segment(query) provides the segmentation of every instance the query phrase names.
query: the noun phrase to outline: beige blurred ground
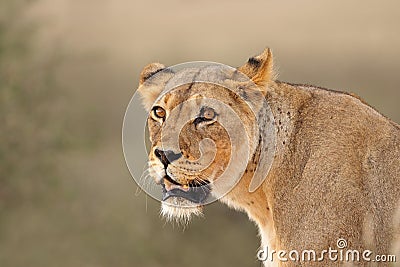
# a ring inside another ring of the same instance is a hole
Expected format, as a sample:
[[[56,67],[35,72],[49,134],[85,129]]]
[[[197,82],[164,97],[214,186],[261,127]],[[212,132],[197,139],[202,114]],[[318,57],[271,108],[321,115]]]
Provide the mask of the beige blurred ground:
[[[58,167],[62,179],[52,191],[44,195],[41,203],[24,203],[7,211],[0,224],[0,266],[152,266],[260,266],[255,257],[259,242],[255,226],[243,215],[218,204],[207,207],[205,218],[195,220],[185,232],[179,227],[166,224],[158,215],[159,204],[141,194],[136,196],[136,186],[125,167],[121,145],[121,128],[124,111],[138,83],[138,75],[144,65],[156,61],[169,65],[196,60],[209,60],[237,66],[267,46],[273,49],[281,80],[311,84],[354,92],[396,122],[400,122],[400,112],[398,102],[400,98],[400,5],[398,1],[279,1],[188,1],[68,0],[40,0],[33,6],[31,15],[41,21],[39,54],[56,49],[64,59],[57,73],[57,81],[68,94],[64,101],[70,116],[96,129],[96,147],[88,150],[77,146],[60,155]]]

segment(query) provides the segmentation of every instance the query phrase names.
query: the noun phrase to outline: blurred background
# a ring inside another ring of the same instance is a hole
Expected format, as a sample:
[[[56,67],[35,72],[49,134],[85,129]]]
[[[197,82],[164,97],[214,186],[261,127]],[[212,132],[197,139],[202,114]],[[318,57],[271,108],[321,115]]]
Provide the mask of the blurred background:
[[[164,266],[260,266],[256,259],[259,240],[256,227],[242,214],[215,203],[206,207],[205,218],[195,219],[187,229],[165,222],[159,215],[159,204],[142,193],[136,194],[137,187],[125,166],[121,144],[121,130],[124,111],[137,86],[139,73],[146,64],[157,61],[168,65],[197,60],[207,60],[238,66],[268,46],[273,49],[281,80],[322,86],[356,93],[384,114],[399,123],[400,75],[400,5],[398,1],[295,1],[289,2],[222,0],[187,1],[179,0],[157,1],[99,0],[0,0],[0,267],[53,266]]]

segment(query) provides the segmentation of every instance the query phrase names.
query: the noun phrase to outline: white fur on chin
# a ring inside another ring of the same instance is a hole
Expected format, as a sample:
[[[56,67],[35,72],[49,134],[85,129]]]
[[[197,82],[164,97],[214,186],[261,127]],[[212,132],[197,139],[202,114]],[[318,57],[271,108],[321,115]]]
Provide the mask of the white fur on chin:
[[[174,197],[162,202],[161,209],[161,215],[167,219],[167,221],[175,221],[179,224],[187,225],[193,216],[201,216],[203,215],[202,211],[202,207],[182,198]]]

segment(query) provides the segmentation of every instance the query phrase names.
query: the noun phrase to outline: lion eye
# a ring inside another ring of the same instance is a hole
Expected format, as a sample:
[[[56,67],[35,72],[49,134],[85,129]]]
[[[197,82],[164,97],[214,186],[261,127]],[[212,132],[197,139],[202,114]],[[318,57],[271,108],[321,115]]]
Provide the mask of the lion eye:
[[[208,124],[213,123],[217,114],[214,109],[207,107],[203,107],[200,112],[199,116],[194,120],[194,123],[196,126],[203,122],[205,123],[207,122]]]
[[[214,110],[211,108],[206,108],[203,112],[202,117],[207,120],[211,120],[214,119],[215,115],[216,115]]]
[[[165,109],[164,109],[161,107],[157,106],[153,108],[153,113],[155,117],[159,118],[164,119],[166,115],[166,113]]]

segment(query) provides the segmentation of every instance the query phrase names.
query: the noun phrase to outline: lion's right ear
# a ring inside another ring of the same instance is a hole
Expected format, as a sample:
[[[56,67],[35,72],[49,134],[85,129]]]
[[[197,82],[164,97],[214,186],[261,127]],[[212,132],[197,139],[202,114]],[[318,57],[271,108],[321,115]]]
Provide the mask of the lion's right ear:
[[[164,82],[161,81],[157,82],[146,82],[154,75],[162,71],[166,68],[163,64],[157,63],[152,63],[146,66],[145,66],[140,75],[138,92],[139,92],[142,98],[142,102],[145,109],[149,111],[155,101],[163,89]]]

